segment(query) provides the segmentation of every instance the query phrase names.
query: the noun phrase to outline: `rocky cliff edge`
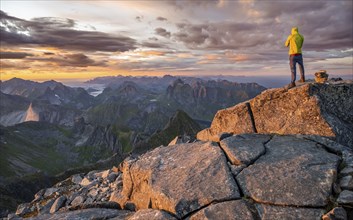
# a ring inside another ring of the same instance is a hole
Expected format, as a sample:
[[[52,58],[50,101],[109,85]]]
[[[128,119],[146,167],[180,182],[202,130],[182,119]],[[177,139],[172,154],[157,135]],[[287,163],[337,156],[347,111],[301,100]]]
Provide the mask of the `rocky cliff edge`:
[[[228,137],[218,142],[199,142],[159,147],[136,158],[129,157],[118,167],[103,171],[92,171],[86,174],[76,174],[50,188],[39,191],[32,202],[20,205],[12,218],[29,217],[33,219],[180,219],[333,219],[329,216],[342,217],[337,219],[348,219],[352,217],[353,199],[353,152],[348,148],[324,137],[309,135],[281,135],[243,134]]]
[[[219,140],[219,135],[224,132],[233,134],[250,133],[256,133],[299,134],[318,135],[328,137],[343,145],[348,146],[353,149],[353,81],[346,81],[326,84],[311,83],[302,85],[289,90],[283,88],[271,89],[265,91],[251,100],[217,112],[210,127],[198,133],[197,138],[201,140]]]

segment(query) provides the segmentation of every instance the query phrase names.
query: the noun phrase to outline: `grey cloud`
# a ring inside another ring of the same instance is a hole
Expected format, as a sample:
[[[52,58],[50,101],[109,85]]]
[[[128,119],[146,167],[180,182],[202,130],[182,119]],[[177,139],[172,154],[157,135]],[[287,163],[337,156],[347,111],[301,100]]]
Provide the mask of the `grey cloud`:
[[[160,16],[156,18],[156,20],[161,21],[167,21],[168,19]]]
[[[150,38],[147,39],[153,41],[158,41],[158,38],[154,37],[150,37]]]
[[[33,56],[33,54],[21,52],[5,52],[1,51],[0,54],[0,59],[23,59],[29,56]]]
[[[165,60],[151,60],[147,62],[126,62],[118,64],[118,67],[124,69],[135,71],[178,71],[183,69],[198,68],[196,65],[195,59],[185,59],[181,62],[176,62]]]
[[[85,31],[72,29],[75,25],[75,21],[68,19],[46,18],[38,18],[28,21],[9,16],[5,12],[0,12],[0,21],[1,25],[0,29],[1,37],[1,43],[9,45],[33,45],[48,46],[72,50],[91,51],[100,51],[113,52],[118,51],[122,52],[134,49],[136,48],[136,41],[130,37],[120,36],[114,36],[103,32],[93,31]]]
[[[204,22],[195,24],[191,22],[187,22],[176,24],[178,31],[172,34],[174,40],[184,43],[184,45],[191,49],[212,50],[216,49],[223,50],[227,49],[264,51],[285,50],[284,45],[285,38],[290,34],[290,30],[292,26],[299,26],[300,32],[305,36],[304,50],[324,51],[332,49],[341,50],[352,48],[353,42],[352,22],[353,18],[353,14],[352,1],[279,1],[255,1],[251,3],[236,1],[227,1],[228,7],[216,10],[224,12],[221,14],[215,14],[213,18],[219,18],[216,16],[224,16],[225,19],[238,14],[244,15],[232,21],[209,22],[206,17]],[[210,5],[209,9],[212,13],[211,5],[215,5],[219,1],[198,1],[195,3],[186,3],[192,10],[196,10],[199,5]]]
[[[79,67],[98,66],[106,66],[106,62],[104,61],[96,61],[81,53],[77,53],[73,54],[69,54],[64,56],[59,56],[47,58],[35,58],[31,59],[34,60],[44,62],[51,62],[56,64],[57,65],[62,66]]]
[[[254,23],[235,23],[226,22],[222,23],[220,22],[218,23],[196,24],[185,24],[187,23],[178,24],[179,31],[173,34],[173,36],[176,40],[184,43],[188,48],[195,49],[238,49],[254,47],[259,46],[263,46],[269,43],[273,43],[273,39],[269,36],[263,32],[262,27]]]
[[[263,1],[265,2],[258,1],[257,0],[253,7],[263,12],[266,17],[273,18],[284,14],[285,15],[295,15],[299,12],[302,14],[306,14],[311,12],[315,10],[315,11],[327,8],[327,2],[323,1],[285,1],[280,0],[271,2]]]
[[[155,31],[156,34],[160,36],[167,37],[165,38],[170,38],[171,34],[171,32],[168,32],[166,29],[162,28],[156,28]]]
[[[135,18],[138,22],[142,22],[143,16],[136,16]]]
[[[160,43],[154,40],[152,41],[143,41],[141,44],[142,47],[153,48],[165,48],[165,49],[169,47],[163,43]]]
[[[177,9],[183,10],[184,9],[189,9],[192,7],[215,7],[219,5],[224,1],[222,0],[201,0],[185,1],[173,0],[169,0],[168,3],[173,6]]]
[[[279,1],[274,4],[270,4],[267,2],[257,2],[253,5],[255,9],[263,12],[262,19],[269,21],[273,21],[274,25],[268,26],[273,30],[280,34],[285,29],[289,35],[291,25],[299,26],[299,30],[305,36],[304,49],[309,50],[322,51],[332,49],[344,49],[351,48],[353,43],[353,36],[352,27],[348,24],[352,24],[353,14],[352,1],[293,1],[289,2],[285,1]],[[276,24],[275,19],[280,19],[282,23]]]

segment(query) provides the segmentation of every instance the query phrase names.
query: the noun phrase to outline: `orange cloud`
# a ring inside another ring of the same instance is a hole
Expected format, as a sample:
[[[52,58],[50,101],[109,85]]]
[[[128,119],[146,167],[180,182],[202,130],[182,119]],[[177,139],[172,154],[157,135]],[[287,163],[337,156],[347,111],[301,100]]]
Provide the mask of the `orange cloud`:
[[[225,57],[230,61],[241,62],[250,60],[252,58],[247,54],[236,54],[233,52],[228,51],[226,52],[225,53]]]
[[[148,56],[146,57],[153,56],[163,56],[167,53],[166,52],[153,50],[150,50],[146,51],[140,51],[136,53],[142,56]]]

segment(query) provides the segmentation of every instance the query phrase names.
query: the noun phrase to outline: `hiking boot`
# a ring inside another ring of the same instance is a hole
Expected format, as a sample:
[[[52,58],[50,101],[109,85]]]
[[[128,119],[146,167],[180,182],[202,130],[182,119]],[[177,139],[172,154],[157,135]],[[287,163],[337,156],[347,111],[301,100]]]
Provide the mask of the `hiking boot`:
[[[296,86],[297,85],[293,82],[289,84],[288,83],[287,89],[290,89]]]
[[[300,83],[304,83],[305,82],[305,78],[301,78],[299,81]]]

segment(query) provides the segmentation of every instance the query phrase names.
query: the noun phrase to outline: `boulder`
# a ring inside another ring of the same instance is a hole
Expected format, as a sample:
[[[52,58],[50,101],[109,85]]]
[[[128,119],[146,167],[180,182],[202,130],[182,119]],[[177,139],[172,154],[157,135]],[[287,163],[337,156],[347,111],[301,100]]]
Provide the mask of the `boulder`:
[[[189,218],[187,219],[191,220],[195,220],[202,219],[206,220],[221,219],[240,219],[253,220],[257,219],[257,214],[254,213],[254,210],[251,209],[248,204],[242,200],[236,200],[232,201],[228,201],[215,204],[211,204],[211,205],[197,212]]]
[[[333,209],[322,217],[322,220],[347,220],[347,213],[344,208],[340,207],[337,207]]]
[[[353,168],[351,167],[345,167],[344,169],[340,171],[340,174],[344,176],[351,175],[353,175]]]
[[[17,207],[16,214],[17,215],[22,216],[31,212],[32,212],[31,207],[29,203],[25,203],[21,204]]]
[[[137,210],[150,208],[164,210],[174,214],[180,218],[198,209],[215,201],[230,199],[235,199],[240,197],[237,185],[228,167],[226,158],[222,151],[217,145],[210,142],[195,142],[197,143],[182,144],[166,147],[160,147],[143,155],[136,161],[131,164],[127,170],[123,171],[123,196],[130,198],[131,202],[135,203]]]
[[[286,134],[303,134],[324,136],[329,137],[346,146],[353,148],[353,112],[350,107],[353,106],[353,85],[352,81],[346,81],[342,83],[328,84],[306,84],[287,90],[282,88],[272,89],[268,89],[249,101],[250,108],[247,107],[247,103],[241,103],[232,107],[218,111],[213,120],[210,128],[201,131],[197,134],[197,138],[204,141],[209,140],[216,140],[216,136],[223,132],[238,134],[255,132],[252,127],[254,123],[257,132],[267,134],[271,133]]]
[[[44,194],[44,198],[45,197],[53,196],[51,195],[59,190],[56,188],[47,188]]]
[[[51,208],[53,205],[55,201],[54,197],[53,199],[48,199],[44,200],[41,202],[36,204],[36,208],[39,214],[46,214],[50,213]]]
[[[340,158],[333,154],[329,153],[322,148],[318,147],[315,142],[296,138],[292,136],[275,136],[270,142],[266,144],[266,153],[251,166],[244,168],[236,178],[244,194],[257,202],[271,204],[289,206],[296,206],[323,207],[327,205],[331,194],[332,186],[336,179],[337,169],[340,162]]]
[[[248,109],[245,103],[240,103],[240,104],[218,111],[214,117],[210,128],[205,129],[197,133],[197,139],[204,141],[212,141],[219,142],[220,139],[218,134],[223,133],[232,133],[237,134],[248,133],[252,133],[253,131],[251,120],[250,116],[248,112]]]
[[[340,179],[340,188],[344,190],[353,190],[353,177],[349,175],[348,176],[344,176],[344,177]]]
[[[61,196],[57,198],[51,207],[49,212],[51,213],[55,213],[57,211],[62,207],[64,206],[66,200],[66,196]]]
[[[325,83],[328,79],[328,75],[326,71],[327,70],[321,70],[315,73],[315,82],[320,83]]]
[[[84,196],[80,195],[76,197],[75,197],[71,203],[72,206],[77,206],[83,203],[84,202],[86,198]]]
[[[352,191],[344,190],[339,194],[339,197],[337,199],[337,203],[341,205],[346,205],[353,206],[353,193]]]
[[[72,183],[76,184],[80,184],[82,181],[83,180],[81,174],[76,174],[72,176],[71,179]]]
[[[268,135],[255,134],[249,135],[236,135],[225,139],[220,142],[220,145],[233,165],[248,165],[253,162],[263,154],[265,153],[265,149],[264,144],[272,137]]]

